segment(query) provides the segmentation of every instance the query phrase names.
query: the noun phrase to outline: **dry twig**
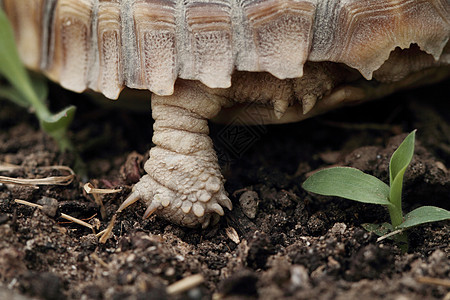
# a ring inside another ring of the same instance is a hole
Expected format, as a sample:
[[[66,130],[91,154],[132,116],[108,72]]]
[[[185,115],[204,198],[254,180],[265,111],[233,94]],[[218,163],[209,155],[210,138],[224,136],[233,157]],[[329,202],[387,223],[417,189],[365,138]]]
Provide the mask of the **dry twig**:
[[[377,241],[378,242],[380,242],[385,239],[395,235],[398,234],[402,233],[405,230],[401,229],[400,229],[393,231],[378,238]]]
[[[236,230],[232,227],[230,226],[226,228],[225,231],[229,239],[230,238],[235,244],[239,244],[240,243],[240,239],[238,234]]]
[[[73,170],[66,166],[49,166],[45,167],[40,167],[36,169],[41,170],[58,170],[67,171],[71,174],[63,176],[52,176],[44,178],[37,178],[33,179],[25,178],[16,178],[5,176],[0,176],[0,183],[7,184],[32,185],[30,186],[37,185],[67,185],[71,183],[75,177]],[[0,164],[0,171],[5,171],[10,172],[24,167],[8,164],[4,164]]]
[[[93,259],[93,260],[97,262],[102,266],[106,268],[109,268],[109,265],[94,252],[89,256]]]
[[[416,281],[420,283],[435,285],[442,286],[448,288],[450,288],[450,279],[435,278],[426,276],[424,276],[416,278]]]
[[[167,287],[167,293],[170,295],[174,295],[182,293],[191,289],[199,285],[204,282],[204,278],[202,274],[196,274],[184,278],[172,284]]]
[[[103,232],[104,232],[99,241],[99,242],[104,244],[110,238],[112,230],[114,226],[117,216],[118,215],[114,214],[106,230],[102,231]]]
[[[68,215],[63,213],[61,213],[61,217],[65,219],[73,222],[91,229],[95,234],[95,231],[92,225],[81,220]],[[21,204],[42,209],[42,206],[37,204],[26,201],[25,200],[15,199],[15,202]]]
[[[104,194],[117,193],[121,191],[122,190],[121,188],[117,189],[104,189],[96,188],[89,182],[84,185],[84,190],[89,194]]]
[[[123,189],[103,189],[95,188],[95,186],[89,182],[84,185],[84,189],[88,194],[92,194],[96,203],[100,206],[100,213],[102,218],[105,219],[106,217],[106,210],[103,204],[103,202],[99,195],[100,194],[104,194],[117,193],[121,191]]]

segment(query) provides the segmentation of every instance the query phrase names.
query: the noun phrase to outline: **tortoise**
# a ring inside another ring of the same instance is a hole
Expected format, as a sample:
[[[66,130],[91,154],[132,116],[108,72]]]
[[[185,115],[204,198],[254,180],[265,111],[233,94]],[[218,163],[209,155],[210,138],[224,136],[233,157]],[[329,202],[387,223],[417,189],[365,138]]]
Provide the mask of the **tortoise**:
[[[346,104],[380,98],[396,90],[426,82],[434,82],[450,76],[450,2],[446,0],[26,0],[0,0],[0,4],[12,22],[21,58],[30,69],[39,70],[69,90],[80,92],[89,89],[103,93],[107,98],[116,99],[124,87],[151,91],[152,114],[154,121],[153,147],[144,168],[146,173],[134,187],[132,193],[122,204],[119,211],[140,199],[148,203],[144,217],[156,214],[177,224],[189,227],[208,226],[225,213],[223,207],[232,210],[232,204],[223,186],[224,181],[209,133],[208,120],[214,118],[225,120],[245,110],[240,120],[249,124],[261,123],[266,124],[299,121]],[[251,118],[251,112],[259,112],[260,118]]]

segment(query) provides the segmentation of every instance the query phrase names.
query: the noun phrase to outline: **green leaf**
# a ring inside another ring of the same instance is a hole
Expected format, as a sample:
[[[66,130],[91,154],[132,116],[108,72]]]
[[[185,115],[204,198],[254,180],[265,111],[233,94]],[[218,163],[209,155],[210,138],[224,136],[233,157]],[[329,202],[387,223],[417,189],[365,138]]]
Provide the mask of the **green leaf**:
[[[415,134],[416,130],[414,130],[408,135],[393,154],[391,158],[389,166],[390,176],[390,189],[389,200],[393,205],[389,211],[391,218],[392,225],[395,227],[402,223],[402,208],[401,199],[403,184],[403,180],[404,174],[413,157],[414,151]]]
[[[32,73],[31,72],[30,77],[32,86],[35,93],[40,101],[40,102],[44,103],[47,101],[48,95],[48,81],[46,77],[40,74]]]
[[[12,83],[14,82],[23,83],[27,81],[27,77],[26,72],[24,68],[16,67],[21,64],[21,62],[18,55],[15,44],[13,32],[9,22],[4,12],[0,8],[0,73],[2,74]],[[21,87],[19,85],[15,87]]]
[[[40,99],[34,89],[27,72],[24,67],[19,57],[16,47],[12,28],[4,12],[0,8],[0,75],[4,76],[17,91],[23,95],[23,96],[36,111],[38,117],[46,117],[49,113],[48,109]]]
[[[73,119],[76,110],[76,106],[69,106],[61,111],[55,114],[54,114],[42,119],[41,122],[42,127],[45,131],[50,133],[54,131],[62,129],[66,129],[70,124]]]
[[[393,181],[399,176],[402,176],[412,159],[414,153],[414,149],[415,135],[416,130],[414,130],[406,137],[397,149],[393,154],[391,158],[389,166],[390,174],[390,179],[391,181],[390,184],[392,188]]]
[[[45,118],[41,118],[40,122],[42,129],[46,131],[51,137],[55,139],[58,144],[61,151],[69,150],[73,151],[75,149],[66,135],[67,129],[71,123],[73,119],[75,114],[76,108],[75,106],[70,106],[55,114],[50,115]]]
[[[362,224],[362,227],[369,232],[373,232],[377,235],[379,236],[383,236],[393,231],[393,228],[391,224],[385,222],[385,223],[380,224],[366,223]]]
[[[395,228],[409,228],[418,225],[431,222],[435,222],[445,220],[450,220],[450,211],[438,207],[432,206],[422,206],[412,211],[405,215],[405,221]]]
[[[395,241],[395,242],[404,253],[407,252],[408,248],[408,239],[407,235],[403,232],[397,232],[395,235],[385,236],[394,231],[394,229],[392,225],[388,223],[384,222],[386,223],[378,224],[374,224],[368,223],[362,224],[362,227],[367,230],[367,231],[372,232],[381,237],[382,237],[387,236],[384,238]]]
[[[16,89],[10,86],[0,86],[0,100],[1,98],[9,100],[13,102],[17,105],[27,108],[31,105],[30,104],[26,98]]]
[[[323,195],[332,196],[337,196],[360,202],[387,205],[391,205],[388,199],[389,195],[389,187],[376,177],[366,174],[359,170],[354,168],[344,167],[335,167],[318,171],[307,179],[302,186],[307,191]]]
[[[12,87],[7,87],[0,89],[0,97],[5,97],[24,107],[32,107],[35,111],[38,118],[39,118],[42,129],[57,141],[62,152],[67,149],[73,150],[73,146],[66,135],[66,130],[74,116],[75,110],[74,106],[69,107],[58,113],[52,115],[45,104],[48,93],[46,82],[44,78],[35,75],[31,80],[19,57],[16,47],[12,29],[4,12],[0,8],[0,75],[4,77],[8,80]]]
[[[0,86],[0,97],[11,101],[20,106],[27,108],[31,106],[30,101],[18,90],[11,86]],[[46,101],[48,94],[48,87],[46,78],[42,76],[38,75],[33,75],[31,78],[31,82],[34,90],[39,100],[43,103]]]

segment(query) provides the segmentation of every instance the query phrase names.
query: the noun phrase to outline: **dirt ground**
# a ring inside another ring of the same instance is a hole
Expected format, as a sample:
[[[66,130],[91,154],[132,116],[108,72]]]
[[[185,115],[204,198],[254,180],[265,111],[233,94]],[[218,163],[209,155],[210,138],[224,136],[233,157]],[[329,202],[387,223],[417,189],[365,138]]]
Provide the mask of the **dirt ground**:
[[[134,205],[119,216],[115,224],[112,237],[103,245],[91,230],[58,217],[62,213],[84,220],[95,226],[95,232],[103,230],[142,172],[142,164],[151,145],[152,123],[149,112],[135,113],[121,109],[107,109],[92,102],[87,97],[70,93],[55,86],[51,88],[52,110],[56,111],[71,103],[78,105],[77,117],[69,133],[87,164],[88,177],[75,179],[69,186],[46,185],[26,186],[0,183],[0,299],[322,299],[450,299],[449,222],[429,224],[410,230],[410,251],[404,255],[391,240],[376,241],[378,237],[364,230],[361,224],[388,222],[386,209],[331,197],[322,197],[306,193],[300,186],[309,172],[330,165],[353,166],[387,181],[390,155],[409,131],[418,128],[415,156],[405,178],[404,208],[406,212],[423,205],[434,205],[450,210],[450,90],[448,82],[396,94],[383,100],[340,110],[302,123],[272,126],[236,127],[233,119],[228,125],[212,125],[211,130],[234,208],[217,225],[204,230],[181,228],[158,218],[142,219],[144,204]],[[65,171],[41,168],[54,165],[73,166],[74,155],[59,153],[53,141],[42,133],[33,115],[5,101],[0,101],[0,162],[19,166],[1,169],[0,175],[19,178],[38,178],[67,175]],[[122,192],[102,196],[106,215],[102,218],[99,205],[82,188],[85,178],[99,188],[122,188]],[[202,274],[204,281],[184,292],[167,286],[196,274]],[[15,203],[14,198],[47,205],[42,210]],[[240,240],[231,240],[233,228]]]

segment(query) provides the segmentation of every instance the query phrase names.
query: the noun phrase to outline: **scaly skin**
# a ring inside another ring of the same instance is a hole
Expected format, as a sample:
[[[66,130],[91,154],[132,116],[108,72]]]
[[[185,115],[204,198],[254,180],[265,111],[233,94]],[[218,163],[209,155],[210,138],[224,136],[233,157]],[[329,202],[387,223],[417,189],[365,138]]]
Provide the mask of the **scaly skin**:
[[[221,97],[208,94],[201,90],[198,82],[188,81],[178,81],[173,95],[164,97],[156,95],[152,95],[152,114],[155,121],[153,141],[156,146],[151,149],[149,159],[144,166],[146,173],[135,186],[132,193],[119,209],[120,212],[127,206],[140,199],[144,200],[148,207],[144,215],[146,217],[155,214],[177,224],[189,227],[195,227],[200,224],[205,227],[212,223],[217,222],[219,216],[224,214],[222,206],[232,210],[232,205],[223,186],[224,182],[213,146],[212,141],[209,136],[208,120],[216,115],[227,100]]]

